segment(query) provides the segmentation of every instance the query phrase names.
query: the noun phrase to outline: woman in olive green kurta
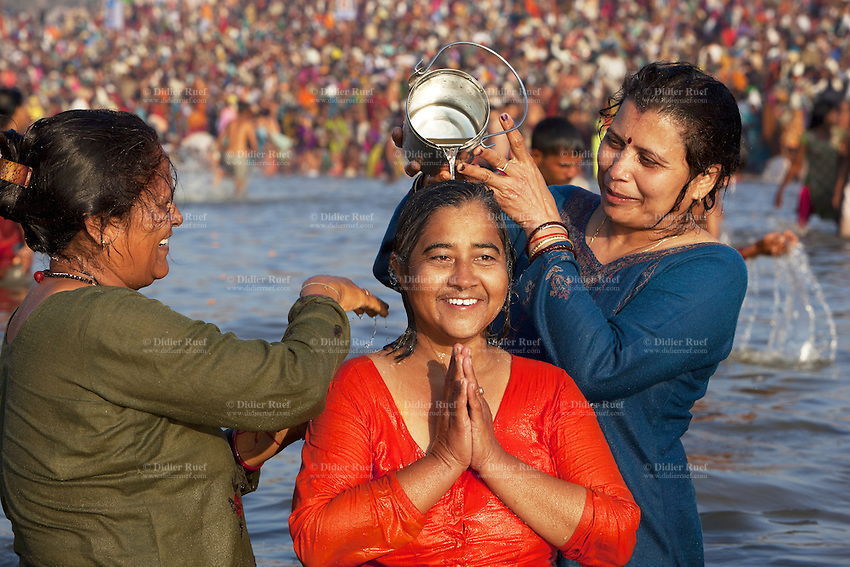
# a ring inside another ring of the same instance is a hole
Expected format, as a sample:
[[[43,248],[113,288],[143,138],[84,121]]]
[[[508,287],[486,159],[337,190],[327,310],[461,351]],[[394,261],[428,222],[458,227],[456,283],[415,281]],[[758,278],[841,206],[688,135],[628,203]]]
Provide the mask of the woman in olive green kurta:
[[[256,487],[257,477],[237,464],[222,427],[274,432],[301,424],[320,413],[329,381],[348,349],[321,349],[320,344],[348,344],[349,330],[345,310],[386,314],[386,304],[343,278],[320,276],[309,279],[289,314],[289,326],[281,342],[242,340],[211,325],[185,317],[135,291],[167,274],[168,238],[183,219],[172,200],[173,190],[167,164],[154,132],[134,115],[105,111],[71,111],[37,122],[24,137],[8,132],[0,133],[0,155],[11,167],[0,167],[0,214],[23,224],[29,246],[51,256],[50,269],[36,273],[36,284],[9,323],[0,354],[0,497],[15,534],[15,549],[24,565],[242,566],[254,564],[240,496]]]

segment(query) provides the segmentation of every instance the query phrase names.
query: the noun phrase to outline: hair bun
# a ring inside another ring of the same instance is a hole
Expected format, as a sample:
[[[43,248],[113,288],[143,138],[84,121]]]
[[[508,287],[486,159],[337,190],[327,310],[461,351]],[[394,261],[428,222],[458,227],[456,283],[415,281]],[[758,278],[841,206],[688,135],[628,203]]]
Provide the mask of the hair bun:
[[[25,188],[18,184],[4,179],[0,179],[0,216],[9,220],[16,222],[21,222],[18,206],[19,199]],[[0,157],[4,160],[25,166],[25,164],[20,164],[20,155],[24,140],[23,136],[14,130],[0,131]],[[31,173],[27,178],[28,182]]]

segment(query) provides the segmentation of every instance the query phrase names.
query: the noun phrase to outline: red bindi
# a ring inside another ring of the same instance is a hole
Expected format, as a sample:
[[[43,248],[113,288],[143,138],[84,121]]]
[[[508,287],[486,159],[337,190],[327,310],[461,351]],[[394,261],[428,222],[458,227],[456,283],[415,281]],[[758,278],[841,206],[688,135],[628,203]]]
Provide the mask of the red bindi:
[[[630,136],[627,140],[627,144],[631,144],[632,140],[632,139]]]

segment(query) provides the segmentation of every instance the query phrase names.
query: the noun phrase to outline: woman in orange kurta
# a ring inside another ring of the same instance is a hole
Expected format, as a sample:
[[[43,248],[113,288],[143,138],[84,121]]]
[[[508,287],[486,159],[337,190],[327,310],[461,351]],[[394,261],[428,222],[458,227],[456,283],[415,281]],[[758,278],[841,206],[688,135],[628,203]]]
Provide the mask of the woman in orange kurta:
[[[450,181],[415,192],[400,215],[392,265],[407,311],[410,327],[397,341],[378,353],[350,360],[337,371],[323,413],[310,424],[302,454],[303,464],[297,479],[290,528],[298,556],[305,565],[481,565],[554,565],[557,550],[585,565],[624,565],[633,551],[640,513],[622,479],[590,406],[567,374],[553,366],[507,354],[489,341],[489,325],[506,304],[513,255],[498,207],[486,187],[462,181]]]

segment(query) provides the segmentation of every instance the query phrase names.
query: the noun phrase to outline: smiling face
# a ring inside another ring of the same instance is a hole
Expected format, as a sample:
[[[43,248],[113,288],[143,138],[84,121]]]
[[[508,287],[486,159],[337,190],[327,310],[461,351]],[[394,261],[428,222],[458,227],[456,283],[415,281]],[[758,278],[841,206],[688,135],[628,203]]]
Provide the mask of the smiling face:
[[[166,163],[163,171],[156,178],[150,192],[143,193],[131,210],[129,221],[125,226],[117,230],[108,257],[110,270],[124,286],[133,289],[144,287],[166,276],[169,270],[167,255],[169,251],[168,240],[172,234],[173,228],[182,224],[183,218],[173,201],[173,190],[167,174],[168,168]]]
[[[686,158],[686,150],[678,124],[670,117],[651,110],[640,112],[628,98],[622,105],[603,138],[598,153],[598,181],[602,198],[601,204],[604,212],[614,223],[635,230],[644,230],[657,226],[661,229],[670,223],[663,220],[671,211],[679,194],[690,178],[690,170]],[[711,190],[718,175],[714,172],[696,177],[691,183],[677,211],[685,211],[694,198],[702,198]]]
[[[471,201],[458,207],[445,205],[433,212],[412,251],[406,270],[399,266],[395,266],[412,309],[418,334],[439,345],[448,345],[474,338],[483,338],[488,325],[496,318],[506,299],[509,283],[505,252],[499,232],[490,212],[480,202]]]

